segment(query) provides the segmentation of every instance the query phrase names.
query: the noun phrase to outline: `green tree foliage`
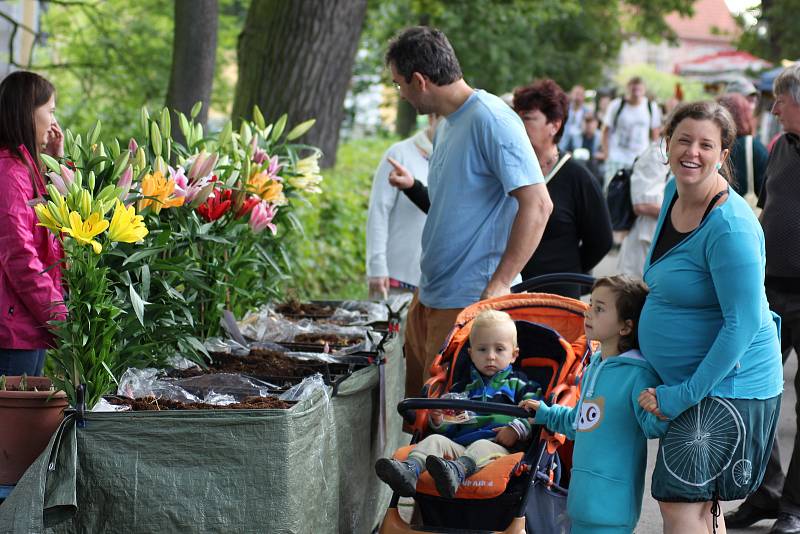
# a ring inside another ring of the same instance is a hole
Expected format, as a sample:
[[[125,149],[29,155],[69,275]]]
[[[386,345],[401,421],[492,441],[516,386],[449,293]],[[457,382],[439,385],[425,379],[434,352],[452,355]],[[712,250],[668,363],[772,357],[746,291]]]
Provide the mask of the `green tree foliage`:
[[[744,30],[738,43],[739,48],[776,63],[784,59],[795,60],[800,58],[800,33],[797,26],[797,17],[800,12],[800,0],[762,0],[761,4],[749,9],[749,16],[756,19],[756,24],[748,25],[746,15],[738,16],[738,21]]]
[[[57,115],[63,126],[79,131],[88,130],[99,118],[102,122],[106,133],[125,139],[136,133],[140,108],[144,105],[155,108],[164,104],[168,86],[172,56],[174,6],[171,0],[141,0],[134,2],[119,0],[105,0],[101,2],[71,3],[46,3],[41,18],[41,30],[46,37],[36,49],[31,67],[49,78],[57,88]],[[212,100],[212,113],[225,114],[229,113],[235,79],[230,67],[235,64],[235,42],[249,3],[245,0],[220,0],[217,63]],[[194,83],[190,78],[185,83]]]
[[[309,205],[298,209],[297,213],[305,228],[305,235],[299,237],[289,247],[293,252],[291,280],[287,282],[288,292],[302,298],[354,299],[367,297],[366,265],[366,224],[372,178],[382,155],[396,139],[378,137],[351,141],[339,145],[336,168],[323,170],[323,195],[312,197]]]
[[[163,103],[169,80],[173,24],[173,5],[169,0],[143,0],[135,3],[118,0],[108,1],[75,5],[63,4],[50,4],[42,16],[41,28],[48,36],[45,46],[36,50],[34,65],[56,85],[58,116],[63,125],[77,131],[87,131],[99,118],[107,130],[126,137],[135,131],[138,119],[139,108],[143,105],[157,106]]]
[[[449,37],[457,53],[468,83],[495,93],[506,92],[535,78],[550,77],[566,88],[578,82],[591,87],[602,83],[605,72],[613,65],[624,38],[636,34],[655,40],[673,37],[662,16],[674,10],[689,14],[694,0],[667,0],[660,2],[641,0],[599,0],[588,2],[577,0],[490,0],[479,2],[468,0],[388,0],[373,3],[368,14],[363,48],[375,52],[368,60],[379,66],[388,38],[403,27],[418,24],[428,24],[442,29]]]

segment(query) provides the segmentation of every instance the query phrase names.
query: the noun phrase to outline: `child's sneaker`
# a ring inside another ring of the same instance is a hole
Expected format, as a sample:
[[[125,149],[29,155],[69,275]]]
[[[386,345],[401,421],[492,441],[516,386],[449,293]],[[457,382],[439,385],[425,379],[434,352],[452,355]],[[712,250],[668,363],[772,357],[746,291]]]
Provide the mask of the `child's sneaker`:
[[[437,490],[442,497],[450,498],[454,498],[460,484],[468,477],[476,471],[473,460],[467,459],[471,465],[466,465],[460,459],[453,461],[430,455],[426,459],[426,469],[434,480]]]
[[[377,476],[397,493],[403,497],[411,497],[415,495],[418,476],[418,468],[414,463],[405,461],[402,462],[394,459],[386,458],[382,458],[376,461],[375,468]]]

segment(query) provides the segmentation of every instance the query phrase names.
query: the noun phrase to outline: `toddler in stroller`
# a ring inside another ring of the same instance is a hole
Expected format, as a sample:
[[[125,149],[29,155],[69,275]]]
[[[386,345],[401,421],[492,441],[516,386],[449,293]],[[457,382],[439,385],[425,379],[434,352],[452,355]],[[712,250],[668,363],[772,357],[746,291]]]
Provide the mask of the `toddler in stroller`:
[[[430,367],[431,378],[426,382],[420,398],[407,398],[398,404],[398,410],[413,433],[411,445],[396,450],[393,455],[394,460],[405,461],[425,436],[438,433],[431,428],[429,410],[455,410],[481,414],[504,414],[510,420],[531,417],[525,409],[505,403],[450,398],[450,392],[469,380],[474,366],[469,353],[471,333],[477,317],[488,309],[500,310],[508,314],[515,323],[519,354],[511,366],[542,387],[542,398],[551,405],[574,406],[579,396],[578,385],[589,350],[584,333],[584,314],[588,306],[579,300],[546,293],[515,293],[474,303],[460,312],[444,345]],[[518,440],[511,454],[500,456],[468,478],[458,487],[454,499],[443,496],[428,470],[420,473],[413,496],[415,513],[410,522],[401,513],[400,494],[395,491],[380,526],[381,534],[413,534],[424,532],[497,532],[508,534],[565,534],[570,527],[566,511],[572,444],[564,435],[548,432],[542,425],[535,425],[527,442]],[[523,291],[553,283],[573,283],[591,286],[593,278],[571,273],[537,277],[517,287],[515,291]]]
[[[532,428],[526,419],[497,414],[479,415],[463,412],[446,417],[442,410],[432,410],[428,413],[430,428],[434,433],[419,442],[404,461],[382,458],[376,462],[376,474],[401,496],[414,496],[419,475],[427,470],[433,480],[440,495],[452,499],[460,485],[477,471],[497,458],[507,455],[530,437]],[[450,393],[464,393],[462,398],[514,405],[528,399],[541,398],[542,387],[511,367],[519,353],[515,323],[507,313],[490,309],[482,312],[474,319],[469,336],[470,346],[468,350],[471,361],[468,378],[452,386]]]

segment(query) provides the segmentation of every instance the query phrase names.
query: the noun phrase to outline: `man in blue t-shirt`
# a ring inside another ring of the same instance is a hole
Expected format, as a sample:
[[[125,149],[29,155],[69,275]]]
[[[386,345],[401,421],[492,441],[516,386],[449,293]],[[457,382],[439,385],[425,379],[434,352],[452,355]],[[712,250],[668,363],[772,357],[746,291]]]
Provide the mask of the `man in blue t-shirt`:
[[[538,245],[552,208],[539,164],[520,118],[500,98],[480,90],[474,90],[465,82],[453,48],[441,31],[427,27],[414,27],[403,31],[390,42],[385,59],[399,94],[421,114],[436,113],[442,117],[434,138],[434,148],[429,162],[428,191],[430,206],[422,237],[421,276],[419,290],[409,310],[405,347],[407,366],[406,395],[418,396],[431,363],[444,341],[461,309],[479,300],[509,294],[511,285]],[[395,168],[390,175],[390,182],[404,190],[415,186],[414,178],[402,165],[394,163]]]

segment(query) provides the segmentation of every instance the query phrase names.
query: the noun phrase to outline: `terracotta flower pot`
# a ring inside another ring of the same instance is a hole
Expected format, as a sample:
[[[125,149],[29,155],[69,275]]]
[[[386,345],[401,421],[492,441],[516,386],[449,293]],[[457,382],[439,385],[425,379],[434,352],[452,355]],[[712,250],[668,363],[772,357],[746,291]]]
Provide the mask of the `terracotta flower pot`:
[[[0,391],[0,485],[11,485],[16,483],[22,475],[46,447],[51,437],[63,419],[63,411],[68,405],[64,391],[54,393],[49,390],[52,384],[49,379],[42,377],[27,377],[28,389],[37,389],[41,391]],[[10,390],[19,386],[20,377],[7,377],[7,386]]]

